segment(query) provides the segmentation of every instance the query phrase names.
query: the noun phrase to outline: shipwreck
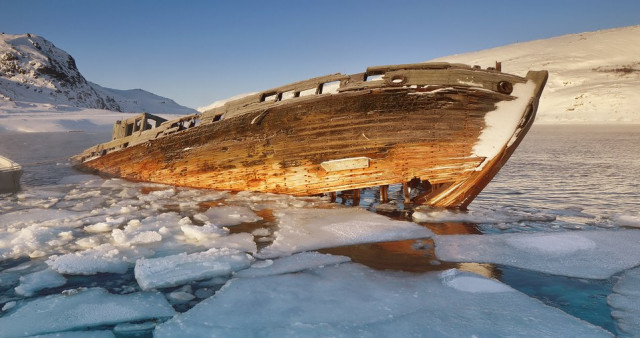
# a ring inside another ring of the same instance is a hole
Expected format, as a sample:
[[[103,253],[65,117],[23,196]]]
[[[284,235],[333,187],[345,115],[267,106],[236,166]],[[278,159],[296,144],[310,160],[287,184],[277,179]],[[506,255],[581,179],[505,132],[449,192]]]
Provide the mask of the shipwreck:
[[[234,191],[246,190],[296,195],[329,194],[334,201],[337,192],[352,191],[352,196],[358,197],[360,189],[379,186],[380,201],[388,200],[388,185],[402,184],[405,202],[451,208],[465,208],[491,180],[510,157],[533,123],[540,96],[548,76],[547,71],[530,71],[523,77],[501,72],[500,63],[491,68],[445,63],[419,63],[368,67],[365,72],[351,75],[333,74],[286,85],[236,99],[202,113],[171,120],[145,113],[116,123],[111,141],[90,148],[72,158],[73,165],[82,170],[138,181],[147,181],[179,186]]]

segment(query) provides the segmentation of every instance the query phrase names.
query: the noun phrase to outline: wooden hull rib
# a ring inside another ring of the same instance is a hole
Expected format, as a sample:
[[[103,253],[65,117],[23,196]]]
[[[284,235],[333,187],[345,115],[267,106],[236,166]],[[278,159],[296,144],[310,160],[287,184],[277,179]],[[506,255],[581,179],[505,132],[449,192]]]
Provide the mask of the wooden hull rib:
[[[174,121],[155,120],[156,127],[148,126],[155,117],[148,114],[115,124],[113,141],[90,148],[72,159],[77,168],[132,180],[155,182],[181,186],[235,191],[248,190],[302,196],[410,182],[421,182],[426,191],[413,202],[442,207],[465,208],[495,175],[511,155],[533,123],[539,98],[547,78],[547,71],[530,72],[524,78],[489,70],[482,70],[462,65],[424,64],[371,67],[364,74],[346,75],[336,74],[292,84],[242,98],[201,114]],[[374,75],[381,75],[380,79],[366,81]]]

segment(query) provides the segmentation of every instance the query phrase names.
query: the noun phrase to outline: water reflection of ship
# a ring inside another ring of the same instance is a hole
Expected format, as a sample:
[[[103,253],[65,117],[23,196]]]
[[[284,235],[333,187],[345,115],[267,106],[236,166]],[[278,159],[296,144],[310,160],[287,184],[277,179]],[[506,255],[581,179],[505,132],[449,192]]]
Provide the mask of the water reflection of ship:
[[[501,271],[491,264],[471,263],[455,263],[440,261],[435,254],[435,244],[432,238],[362,244],[331,248],[318,250],[323,253],[348,256],[354,262],[379,270],[391,270],[413,272],[441,271],[454,268],[475,273],[490,278],[499,278]],[[474,225],[461,223],[448,223],[428,224],[424,225],[437,235],[482,234]]]
[[[501,272],[492,264],[469,263],[454,263],[441,261],[436,257],[434,240],[430,238],[418,239],[360,244],[321,249],[317,251],[322,253],[347,256],[354,262],[379,270],[390,270],[412,272],[418,272],[441,271],[453,268],[471,272],[491,278],[499,278]],[[277,221],[271,209],[262,209],[255,211],[262,219],[261,221],[241,224],[230,228],[230,233],[251,233],[260,228],[268,229],[271,234],[277,227]],[[480,230],[473,224],[450,222],[446,223],[422,223],[436,235],[482,234]],[[406,220],[408,210],[397,210],[393,212],[377,212],[395,220]],[[273,239],[268,235],[260,235],[255,237],[258,249],[268,246]],[[201,210],[205,210],[210,207],[222,205],[223,201],[219,200],[200,204]]]

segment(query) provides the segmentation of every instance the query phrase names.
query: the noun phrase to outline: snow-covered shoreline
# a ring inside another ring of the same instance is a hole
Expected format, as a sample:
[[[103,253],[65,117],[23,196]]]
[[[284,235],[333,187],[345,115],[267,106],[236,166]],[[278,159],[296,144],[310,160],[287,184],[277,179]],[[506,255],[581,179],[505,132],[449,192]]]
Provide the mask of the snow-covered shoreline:
[[[549,70],[549,79],[541,97],[536,123],[543,124],[640,124],[640,82],[640,26],[626,27],[567,35],[552,38],[519,43],[470,53],[448,56],[431,60],[463,63],[485,67],[493,67],[496,61],[500,61],[504,72],[524,76],[530,70]]]

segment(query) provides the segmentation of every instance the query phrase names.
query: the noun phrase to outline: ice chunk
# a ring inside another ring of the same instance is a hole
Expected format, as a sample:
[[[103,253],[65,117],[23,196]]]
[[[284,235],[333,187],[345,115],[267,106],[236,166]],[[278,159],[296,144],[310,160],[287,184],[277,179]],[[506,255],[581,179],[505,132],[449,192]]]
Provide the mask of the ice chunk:
[[[444,285],[451,287],[460,291],[475,293],[480,292],[489,293],[512,292],[515,290],[504,284],[494,280],[485,278],[472,273],[462,271],[455,269],[451,269],[441,273],[440,277]]]
[[[66,284],[67,280],[61,275],[50,269],[46,269],[41,271],[22,276],[20,278],[20,285],[15,288],[16,295],[17,294],[28,297],[33,295],[42,289],[58,287]]]
[[[112,331],[101,330],[99,331],[71,331],[52,333],[50,334],[38,335],[32,337],[36,338],[114,338],[115,336]]]
[[[169,293],[168,298],[171,303],[175,304],[179,304],[186,303],[196,298],[193,294],[183,291],[176,291]]]
[[[110,217],[106,217],[105,222],[101,222],[83,227],[85,231],[91,233],[110,232],[116,227],[124,223],[126,218],[122,217],[114,218]]]
[[[625,214],[623,215],[619,215],[613,218],[616,225],[626,227],[631,227],[640,228],[640,216],[637,216]]]
[[[15,211],[0,215],[0,224],[6,227],[31,226],[29,225],[37,224],[41,226],[46,226],[59,227],[63,226],[68,227],[76,227],[83,224],[76,221],[87,214],[58,209],[24,209],[26,210]]]
[[[0,231],[0,259],[15,258],[26,256],[32,257],[32,258],[45,256],[51,252],[68,243],[73,239],[73,233],[64,227],[54,228],[44,227],[34,224],[16,231]]]
[[[90,237],[85,237],[80,239],[76,241],[76,243],[79,247],[87,249],[96,247],[102,244],[101,238],[96,236],[92,236]]]
[[[549,222],[553,221],[557,218],[553,215],[539,213],[533,213],[522,210],[501,209],[495,210],[479,210],[463,211],[445,210],[426,207],[418,207],[412,215],[413,220],[417,222],[437,223],[454,222],[485,224],[512,223],[526,221]]]
[[[598,279],[606,279],[619,272],[640,265],[640,230],[621,230],[619,231],[595,231],[536,233],[518,233],[487,235],[463,235],[435,236],[436,255],[440,260],[455,262],[469,262],[501,264],[563,276]]]
[[[153,322],[146,322],[142,323],[124,323],[116,325],[112,331],[120,337],[150,337],[152,331],[155,327],[156,324]]]
[[[245,253],[238,250],[225,248],[219,249],[214,248],[207,251],[188,255],[184,253],[170,256],[148,259],[141,259],[137,261],[134,270],[136,280],[143,290],[145,290],[182,285],[191,281],[199,280],[228,275],[235,271],[248,268],[253,258]]]
[[[119,229],[114,229],[112,232],[112,236],[115,242],[119,244],[131,245],[142,244],[147,244],[154,243],[162,241],[162,235],[155,231],[148,231],[136,232],[129,236],[126,235],[125,232]]]
[[[263,219],[260,216],[256,215],[252,210],[247,207],[241,206],[222,206],[220,207],[213,207],[202,214],[208,217],[210,222],[218,226],[232,226],[247,222],[255,222]]]
[[[163,199],[166,199],[171,197],[175,195],[176,192],[174,188],[170,188],[170,189],[152,191],[149,193],[138,196],[139,199],[144,201],[151,202]]]
[[[573,336],[607,337],[612,335],[601,328],[575,318],[555,308],[549,307],[506,286],[498,288],[495,281],[483,282],[483,287],[470,291],[467,278],[474,278],[476,282],[484,281],[484,277],[467,274],[455,274],[448,281],[464,289],[463,291],[444,283],[439,273],[416,274],[396,272],[376,271],[351,262],[305,272],[254,278],[238,278],[232,280],[214,295],[185,312],[156,327],[154,337],[195,336],[257,336],[280,337],[284,336],[343,337],[409,337],[416,336],[435,337],[510,336],[543,337],[566,336],[568,331]]]
[[[257,277],[289,273],[301,271],[309,269],[348,262],[350,261],[350,257],[326,254],[322,254],[317,252],[304,252],[277,259],[273,261],[269,260],[265,261],[259,261],[255,263],[248,269],[237,272],[233,277]]]
[[[116,247],[110,244],[103,244],[94,248],[64,255],[59,256],[55,255],[50,257],[46,262],[52,269],[60,273],[67,274],[90,275],[102,272],[105,273],[125,273],[140,257],[151,256],[154,252],[147,249],[141,248],[134,248]]]
[[[612,309],[611,313],[616,321],[616,325],[622,337],[640,337],[640,268],[635,268],[624,273],[614,287],[612,294],[608,296],[607,301]]]
[[[0,337],[17,337],[65,331],[81,328],[87,328],[133,321],[138,321],[157,318],[165,318],[173,316],[175,312],[162,294],[153,292],[142,292],[123,295],[113,295],[100,288],[94,288],[67,295],[55,295],[39,298],[24,304],[0,319]]]
[[[15,307],[16,303],[17,305],[16,301],[10,301],[6,303],[5,303],[2,308],[1,310],[3,311],[7,311]]]
[[[193,239],[198,241],[205,242],[212,239],[218,238],[221,236],[226,235],[230,232],[227,230],[211,224],[206,224],[202,226],[198,226],[189,224],[181,225],[181,229],[186,237],[190,239]]]
[[[357,208],[336,209],[289,209],[275,213],[278,218],[278,229],[274,234],[276,238],[272,244],[260,251],[258,256],[262,258],[270,258],[288,255],[292,253],[313,250],[322,248],[364,243],[400,240],[418,238],[425,238],[433,235],[429,230],[414,223],[403,221],[395,221],[381,215]]]
[[[265,228],[259,228],[252,231],[252,235],[257,236],[261,236],[263,237],[271,235],[271,231],[269,229]]]

